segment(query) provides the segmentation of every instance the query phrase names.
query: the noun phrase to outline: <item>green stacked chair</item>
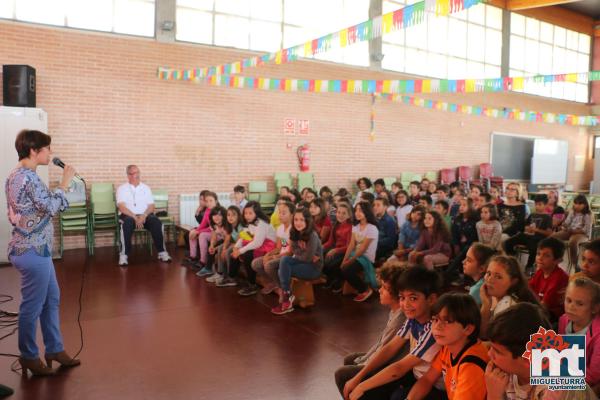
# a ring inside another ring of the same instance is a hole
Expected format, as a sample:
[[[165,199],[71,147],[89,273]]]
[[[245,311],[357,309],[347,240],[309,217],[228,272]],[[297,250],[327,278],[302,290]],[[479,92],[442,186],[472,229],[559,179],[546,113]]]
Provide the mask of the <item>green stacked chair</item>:
[[[315,189],[315,187],[314,174],[310,173],[303,172],[299,172],[297,176],[297,187],[300,191],[305,188],[308,188]]]
[[[248,200],[251,201],[255,201],[259,202],[260,200],[260,194],[267,191],[267,183],[264,181],[251,181],[250,183],[249,181],[248,192],[249,190],[248,196]]]
[[[408,187],[411,181],[413,181],[413,177],[416,175],[412,172],[402,172],[400,177],[400,181],[402,185],[405,190],[408,190]]]
[[[564,206],[566,212],[570,212],[569,211],[572,205],[572,203],[574,199],[577,195],[579,193],[569,192],[563,192],[561,196]]]
[[[118,244],[119,227],[116,204],[114,194],[113,183],[95,183],[91,185],[90,196],[90,209],[91,231],[91,238],[93,243],[95,243],[95,232],[101,230],[112,230],[114,235],[114,245]]]
[[[279,193],[280,188],[284,186],[291,188],[293,187],[293,178],[291,173],[285,172],[275,172],[274,177],[276,192]]]
[[[153,196],[155,207],[155,213],[164,226],[162,227],[168,228],[170,233],[172,234],[173,242],[177,241],[176,240],[176,235],[175,222],[174,217],[168,214],[168,191],[165,189],[156,189],[151,192],[153,192]]]
[[[86,201],[81,202],[70,202],[68,209],[60,213],[59,218],[60,248],[60,256],[62,257],[64,249],[64,237],[69,232],[83,232],[88,250],[89,255],[94,255],[94,246],[90,226],[89,215]]]
[[[425,173],[424,178],[428,179],[431,182],[439,183],[438,175],[438,171],[429,171]]]
[[[258,201],[265,212],[269,213],[273,211],[276,201],[276,194],[272,192],[268,192],[267,187],[267,181],[250,181],[249,184],[249,200]]]
[[[385,177],[383,178],[385,185],[385,187],[389,190],[391,190],[391,185],[397,181],[397,178],[393,177]]]

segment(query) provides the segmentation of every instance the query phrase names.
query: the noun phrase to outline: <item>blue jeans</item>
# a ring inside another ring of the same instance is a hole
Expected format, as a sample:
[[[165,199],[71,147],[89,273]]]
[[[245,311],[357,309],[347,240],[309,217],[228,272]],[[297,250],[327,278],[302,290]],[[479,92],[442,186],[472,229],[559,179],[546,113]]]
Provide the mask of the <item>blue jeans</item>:
[[[292,277],[309,280],[319,278],[322,272],[316,264],[302,261],[290,256],[283,256],[280,262],[279,273],[278,271],[281,287],[285,291],[290,291],[290,283]]]
[[[24,255],[10,256],[10,261],[21,274],[21,288],[22,300],[19,311],[18,330],[18,344],[21,355],[26,359],[35,359],[39,357],[39,352],[36,342],[37,321],[39,317],[46,353],[57,353],[64,350],[60,329],[59,314],[60,292],[56,277],[52,258],[39,256],[34,250],[29,250]]]

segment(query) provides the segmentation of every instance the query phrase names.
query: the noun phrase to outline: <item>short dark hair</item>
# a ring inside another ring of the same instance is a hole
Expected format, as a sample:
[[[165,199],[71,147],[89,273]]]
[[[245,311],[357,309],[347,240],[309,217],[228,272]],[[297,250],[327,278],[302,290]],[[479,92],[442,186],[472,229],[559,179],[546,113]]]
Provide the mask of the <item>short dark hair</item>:
[[[409,183],[409,187],[411,185],[415,185],[420,186],[420,182],[415,180],[416,181],[412,181]]]
[[[385,264],[377,270],[377,276],[382,283],[388,283],[390,286],[390,293],[394,299],[398,299],[399,295],[398,287],[395,283],[399,280],[401,274],[405,271],[406,267],[401,266],[396,264]]]
[[[428,297],[433,294],[439,294],[441,287],[441,278],[437,272],[433,270],[430,270],[422,266],[416,266],[408,269],[402,273],[396,283],[398,293],[405,290],[410,290],[421,293]]]
[[[548,204],[548,198],[547,194],[536,194],[534,198],[534,203],[538,203],[540,202],[544,204]]]
[[[540,241],[538,245],[538,250],[544,248],[551,249],[554,259],[562,259],[564,255],[565,251],[565,244],[560,240],[554,237],[547,237]]]
[[[449,187],[447,185],[443,184],[438,186],[437,187],[437,191],[441,191],[448,195],[449,192]]]
[[[233,190],[235,194],[236,193],[245,193],[245,189],[244,186],[240,185],[236,185]]]
[[[310,206],[310,202],[302,200],[303,201],[298,202],[296,206],[297,210],[300,209],[306,209],[308,210]]]
[[[459,323],[464,327],[470,324],[474,326],[474,330],[469,336],[469,340],[474,341],[478,338],[481,325],[481,315],[480,310],[472,296],[466,293],[447,293],[442,295],[433,307],[431,314],[433,315],[437,315],[445,308],[448,314],[449,319],[453,320]]]
[[[397,181],[396,181],[392,183],[391,186],[395,186],[399,188],[399,189],[403,189],[403,186],[401,182]]]
[[[376,179],[373,183],[375,185],[380,185],[385,186],[385,181],[381,178]]]
[[[278,206],[283,206],[287,207],[291,215],[292,214],[295,212],[296,206],[288,199],[281,202]],[[278,212],[276,211],[275,211],[273,212]]]
[[[374,201],[378,201],[382,202],[385,207],[389,207],[390,203],[388,199],[384,197],[379,197],[374,200]]]
[[[361,192],[360,196],[360,200],[363,201],[365,201],[372,205],[375,199],[375,197],[372,193],[368,192]]]
[[[45,133],[35,130],[24,130],[20,131],[15,140],[15,148],[18,154],[19,161],[29,157],[32,149],[37,152],[41,149],[45,147],[50,146],[51,142],[51,137]]]
[[[441,205],[444,210],[448,211],[449,209],[449,202],[447,200],[443,199],[441,200],[436,201],[435,205]]]
[[[551,329],[551,324],[542,309],[537,305],[526,302],[520,302],[495,315],[491,321],[489,326],[487,335],[489,340],[494,343],[499,344],[507,348],[515,359],[520,358],[524,352],[527,344],[530,340],[530,336],[537,332],[540,326],[546,329]]]
[[[470,249],[472,249],[473,254],[477,262],[481,266],[485,266],[487,271],[487,265],[492,257],[499,253],[494,249],[488,246],[478,242],[476,242],[471,245]]]
[[[424,195],[419,198],[419,200],[425,200],[430,207],[433,203],[433,200],[431,196],[429,195]]]
[[[598,257],[600,257],[600,239],[595,239],[585,244],[584,245],[584,250],[586,250],[590,251],[596,255]]]
[[[492,199],[490,194],[486,192],[483,193],[479,196],[484,198],[486,202],[490,202]]]
[[[326,196],[322,196],[326,193],[330,195],[333,195],[333,193],[331,189],[327,186],[324,186],[320,188],[319,192],[319,196],[321,197],[325,197]]]

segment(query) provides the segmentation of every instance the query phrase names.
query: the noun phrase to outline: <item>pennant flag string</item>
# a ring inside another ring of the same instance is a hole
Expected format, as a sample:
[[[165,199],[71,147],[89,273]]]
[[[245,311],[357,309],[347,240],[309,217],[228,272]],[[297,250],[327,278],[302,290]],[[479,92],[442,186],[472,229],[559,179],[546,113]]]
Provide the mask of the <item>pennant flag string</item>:
[[[178,80],[203,79],[215,76],[240,74],[244,69],[265,65],[270,63],[281,64],[295,61],[301,57],[309,57],[326,52],[332,49],[346,47],[359,42],[371,40],[380,37],[385,34],[419,24],[423,22],[427,11],[434,12],[439,16],[443,16],[464,10],[484,2],[486,0],[424,0],[394,11],[341,30],[286,49],[225,64],[207,67],[188,69],[174,69],[163,67],[158,68],[172,74]]]
[[[375,105],[377,96],[374,94],[372,94],[371,98],[371,102],[370,123],[370,133],[369,138],[370,142],[375,140]]]
[[[510,120],[536,122],[541,122],[574,126],[596,126],[600,125],[600,117],[587,115],[586,116],[532,111],[513,108],[496,108],[490,107],[465,105],[425,99],[411,96],[376,94],[376,96],[391,101],[423,108],[463,114],[483,116],[493,118]]]
[[[290,92],[310,92],[402,94],[419,93],[468,93],[516,91],[524,90],[528,84],[549,84],[557,82],[586,83],[593,81],[600,81],[600,70],[587,72],[549,75],[539,75],[523,77],[513,77],[453,80],[441,79],[389,80],[355,80],[285,79],[264,78],[224,75],[218,76],[214,75],[205,80],[193,78],[188,74],[179,74],[170,69],[158,68],[158,78],[162,80],[182,80],[219,86],[228,86],[240,88],[252,88],[266,90],[280,90]]]

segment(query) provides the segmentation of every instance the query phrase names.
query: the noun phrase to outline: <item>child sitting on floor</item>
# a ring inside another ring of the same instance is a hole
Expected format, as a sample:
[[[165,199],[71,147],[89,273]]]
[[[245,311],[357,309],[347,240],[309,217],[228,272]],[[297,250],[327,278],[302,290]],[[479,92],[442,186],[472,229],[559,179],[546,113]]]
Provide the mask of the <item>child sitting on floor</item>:
[[[433,335],[438,345],[443,347],[432,363],[428,371],[415,383],[405,399],[432,399],[436,398],[482,400],[486,399],[486,387],[484,377],[485,370],[489,359],[487,347],[478,339],[481,321],[481,316],[477,305],[472,297],[466,294],[458,293],[446,293],[437,301],[432,310],[431,322]],[[441,377],[444,381],[446,394],[436,392],[434,386]],[[396,392],[393,398],[404,398],[400,393]]]
[[[392,263],[386,263],[383,267],[379,269],[377,275],[380,286],[379,293],[380,303],[390,309],[386,325],[377,342],[365,353],[352,353],[344,358],[344,365],[335,372],[335,380],[340,393],[342,393],[346,382],[354,377],[373,357],[379,350],[393,339],[402,325],[404,324],[406,318],[400,306],[398,288],[398,281],[404,269]]]
[[[541,306],[536,296],[529,287],[527,281],[522,272],[518,261],[513,257],[499,255],[493,257],[490,261],[485,276],[485,282],[481,287],[480,291],[482,322],[482,337],[486,337],[487,329],[488,324],[497,314],[518,303],[523,302],[527,302]]]
[[[478,306],[481,306],[480,290],[484,282],[484,277],[486,273],[489,261],[493,256],[497,254],[496,250],[490,247],[480,243],[474,243],[469,249],[463,262],[463,269],[465,277],[468,277],[473,280],[474,284],[469,289],[469,293],[474,299]]]
[[[431,326],[431,310],[437,300],[441,285],[441,280],[437,272],[419,266],[405,270],[398,279],[399,301],[407,319],[395,337],[378,351],[355,376],[345,384],[343,394],[345,399],[356,399],[371,400],[390,399],[393,393],[400,388],[407,394],[414,382],[425,374],[440,349],[432,335]],[[398,361],[392,362],[406,343],[409,343],[409,353]],[[434,385],[439,391],[444,388],[443,380],[439,379]]]
[[[490,346],[489,355],[491,360],[486,367],[485,378],[488,399],[530,399],[534,400],[551,399],[592,399],[596,398],[588,386],[585,391],[574,392],[570,391],[550,391],[546,385],[530,385],[531,370],[530,359],[523,357],[526,346],[530,341],[532,335],[538,332],[539,328],[550,329],[552,328],[542,309],[537,305],[524,302],[512,306],[503,312],[499,313],[489,326],[489,334]]]
[[[597,395],[600,395],[600,285],[587,278],[581,277],[571,280],[567,287],[564,305],[565,309],[565,314],[560,317],[558,327],[558,334],[565,334],[586,335],[586,382],[590,385]]]

